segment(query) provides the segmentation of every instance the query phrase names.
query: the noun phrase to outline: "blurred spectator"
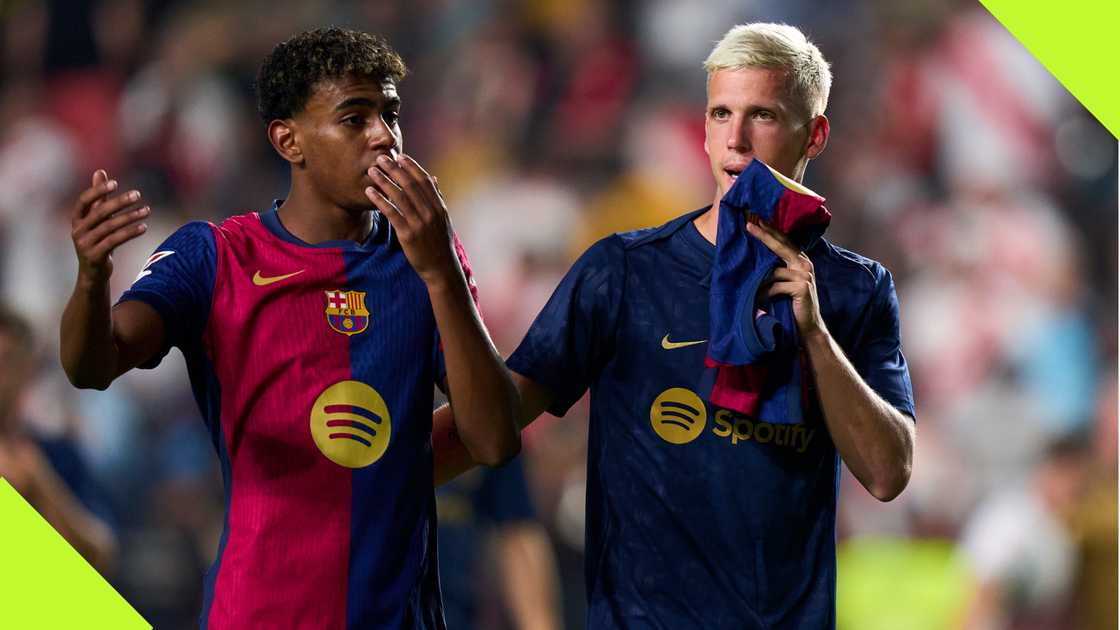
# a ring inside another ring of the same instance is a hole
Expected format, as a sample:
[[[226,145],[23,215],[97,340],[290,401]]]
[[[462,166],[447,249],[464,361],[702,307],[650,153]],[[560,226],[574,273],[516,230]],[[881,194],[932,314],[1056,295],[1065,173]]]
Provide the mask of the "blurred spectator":
[[[559,628],[558,591],[555,565],[547,534],[537,521],[527,487],[521,457],[500,468],[473,470],[438,488],[436,494],[439,529],[440,576],[445,618],[449,628],[468,630],[472,628],[509,628],[517,630],[551,630]]]
[[[84,461],[72,443],[66,437],[37,435],[23,424],[20,404],[34,370],[37,355],[30,326],[15,312],[0,303],[0,473],[31,506],[98,571],[108,576],[113,568],[116,552],[115,536],[107,523],[107,508],[94,480],[89,476]]]
[[[968,630],[1058,630],[1071,627],[1068,607],[1077,561],[1075,543],[1070,527],[1070,519],[1086,488],[1089,450],[1082,435],[1056,441],[1046,450],[1042,460],[1021,484],[1002,489],[985,499],[964,530],[961,545],[977,584],[963,626]]]
[[[1103,386],[1098,402],[1098,426],[1093,441],[1093,453],[1087,485],[1074,511],[1072,530],[1077,544],[1078,558],[1072,607],[1079,628],[1086,630],[1100,630],[1115,629],[1118,612],[1117,600],[1118,582],[1117,575],[1118,539],[1117,428],[1117,373],[1110,370],[1102,380]]]

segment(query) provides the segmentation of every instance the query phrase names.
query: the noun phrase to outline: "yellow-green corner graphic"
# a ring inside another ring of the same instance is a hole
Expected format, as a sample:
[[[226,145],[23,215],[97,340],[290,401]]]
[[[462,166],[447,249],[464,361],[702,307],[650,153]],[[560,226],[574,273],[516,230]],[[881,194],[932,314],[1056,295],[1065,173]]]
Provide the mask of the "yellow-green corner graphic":
[[[131,630],[152,628],[4,479],[0,478],[0,627],[16,630],[93,629]]]
[[[1044,2],[1040,0],[980,0],[981,4],[1001,22],[1115,137],[1120,138],[1120,85],[1115,81],[1116,65],[1120,60],[1120,0],[1070,0],[1060,3]]]

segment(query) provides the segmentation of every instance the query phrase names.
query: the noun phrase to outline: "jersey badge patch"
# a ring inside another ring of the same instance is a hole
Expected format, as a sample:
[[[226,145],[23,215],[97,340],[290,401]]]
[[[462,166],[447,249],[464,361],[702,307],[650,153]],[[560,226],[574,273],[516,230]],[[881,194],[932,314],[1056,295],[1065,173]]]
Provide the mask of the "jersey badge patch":
[[[367,329],[369,321],[369,312],[365,306],[365,292],[357,291],[329,290],[325,291],[326,299],[325,312],[328,324],[334,331],[349,336],[363,332]]]
[[[163,251],[157,251],[149,257],[142,267],[139,273],[132,283],[134,283],[147,276],[152,273],[149,268],[157,262],[175,253],[173,250],[165,250]]]

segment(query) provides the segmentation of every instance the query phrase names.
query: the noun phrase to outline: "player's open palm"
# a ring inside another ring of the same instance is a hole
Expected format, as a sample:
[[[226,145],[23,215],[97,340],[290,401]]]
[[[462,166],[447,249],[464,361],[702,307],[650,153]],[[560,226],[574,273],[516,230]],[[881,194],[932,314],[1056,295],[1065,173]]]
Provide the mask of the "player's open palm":
[[[79,263],[79,278],[97,282],[104,282],[112,275],[112,253],[116,247],[143,234],[147,227],[142,221],[150,214],[150,207],[141,204],[141,193],[136,189],[114,195],[118,187],[116,180],[111,180],[105,171],[99,169],[93,174],[91,186],[79,194],[71,216],[72,238]]]
[[[404,253],[412,266],[427,284],[442,282],[460,273],[454,249],[450,218],[445,203],[433,177],[409,156],[402,154],[395,160],[382,155],[368,172],[375,185],[366,189],[366,195],[389,220],[396,231]]]

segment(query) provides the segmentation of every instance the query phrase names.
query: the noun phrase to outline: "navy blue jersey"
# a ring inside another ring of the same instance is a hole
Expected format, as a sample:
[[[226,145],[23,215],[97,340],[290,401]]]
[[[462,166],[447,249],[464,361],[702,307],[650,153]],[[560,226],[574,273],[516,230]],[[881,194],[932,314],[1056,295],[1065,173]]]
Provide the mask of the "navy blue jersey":
[[[701,209],[657,228],[610,236],[591,247],[569,271],[508,363],[511,369],[541,384],[553,394],[550,412],[560,416],[591,388],[586,527],[586,566],[589,628],[654,628],[815,629],[835,627],[835,522],[840,460],[818,410],[797,424],[772,424],[709,405],[695,389],[703,371],[709,328],[709,282],[715,248],[691,224]],[[879,264],[821,239],[807,252],[815,267],[821,310],[829,330],[866,382],[889,403],[913,417],[912,387],[900,345],[898,304],[890,274]]]

